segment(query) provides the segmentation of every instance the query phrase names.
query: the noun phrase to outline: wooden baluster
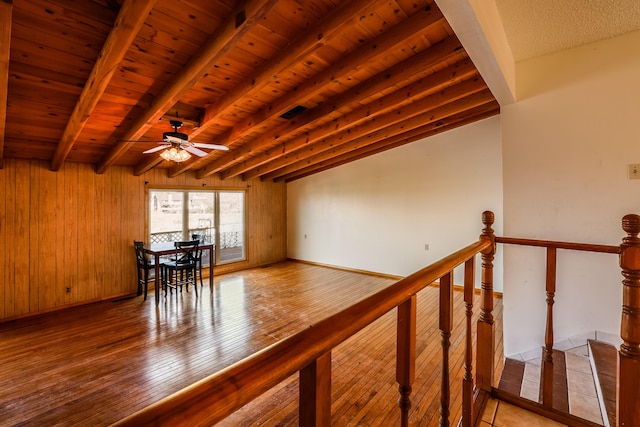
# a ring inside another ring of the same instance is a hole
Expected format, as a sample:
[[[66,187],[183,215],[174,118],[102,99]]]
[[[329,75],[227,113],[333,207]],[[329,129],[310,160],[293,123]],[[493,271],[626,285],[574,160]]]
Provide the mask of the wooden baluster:
[[[452,271],[440,278],[439,285],[440,304],[439,327],[441,334],[442,356],[441,393],[440,420],[439,425],[443,427],[449,426],[450,385],[449,374],[449,352],[451,331],[453,320],[453,300]]]
[[[638,402],[640,391],[638,387],[638,380],[640,376],[640,239],[638,235],[640,231],[640,215],[625,215],[622,220],[622,228],[627,234],[620,247],[620,262],[623,278],[623,294],[621,328],[621,337],[623,341],[619,351],[617,401],[617,421],[619,426],[640,426],[640,406]]]
[[[472,369],[473,359],[472,336],[472,322],[474,289],[475,263],[475,256],[465,263],[464,278],[464,295],[466,322],[465,349],[463,388],[462,420],[460,424],[464,427],[470,427],[473,423],[473,376]]]
[[[546,286],[546,294],[547,312],[545,338],[545,346],[543,349],[543,354],[541,371],[542,389],[542,402],[544,407],[549,408],[553,407],[553,345],[554,341],[553,312],[554,299],[556,288],[556,281],[557,249],[554,247],[547,247]]]
[[[488,239],[493,243],[490,247],[482,252],[482,275],[480,307],[481,311],[477,325],[477,350],[476,373],[476,386],[481,389],[491,393],[493,383],[494,369],[494,356],[495,338],[493,314],[493,261],[495,254],[495,236],[494,231],[491,226],[494,222],[494,214],[490,211],[485,211],[482,215],[482,221],[485,226],[480,236],[480,239]]]
[[[412,391],[412,385],[415,378],[416,336],[416,295],[414,295],[397,307],[397,352],[396,379],[399,385],[400,397],[398,401],[398,405],[401,410],[401,427],[408,427],[409,423],[409,412],[411,405],[410,395]]]
[[[316,359],[314,362],[308,365],[300,371],[299,392],[299,425],[305,427],[328,426],[331,424],[331,352],[329,351]]]

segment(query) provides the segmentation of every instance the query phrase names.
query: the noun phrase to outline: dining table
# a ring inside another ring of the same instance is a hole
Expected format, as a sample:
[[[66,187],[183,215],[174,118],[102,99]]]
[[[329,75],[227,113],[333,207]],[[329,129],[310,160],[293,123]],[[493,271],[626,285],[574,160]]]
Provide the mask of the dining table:
[[[146,253],[154,257],[154,274],[155,302],[158,306],[160,295],[160,257],[177,253],[177,250],[175,246],[175,242],[161,242],[152,244],[148,247],[143,248]],[[210,252],[209,273],[209,280],[210,288],[213,289],[213,282],[214,278],[213,274],[214,254],[214,247],[212,243],[200,243],[199,246],[201,250]]]

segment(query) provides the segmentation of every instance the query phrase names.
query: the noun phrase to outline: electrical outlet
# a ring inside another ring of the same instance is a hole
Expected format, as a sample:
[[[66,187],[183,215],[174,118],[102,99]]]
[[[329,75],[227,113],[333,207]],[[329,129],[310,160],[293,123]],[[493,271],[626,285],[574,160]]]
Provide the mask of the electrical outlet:
[[[628,178],[631,179],[640,179],[640,164],[631,164],[629,165],[628,174]]]
[[[66,293],[71,293],[71,287],[66,287]]]
[[[424,250],[427,251],[429,250],[429,244],[425,244],[424,246]]]

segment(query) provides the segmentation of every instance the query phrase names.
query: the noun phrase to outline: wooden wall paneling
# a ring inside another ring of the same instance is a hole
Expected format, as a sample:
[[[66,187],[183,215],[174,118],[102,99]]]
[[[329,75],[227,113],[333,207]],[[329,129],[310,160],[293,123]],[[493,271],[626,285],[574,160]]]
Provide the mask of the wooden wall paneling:
[[[124,217],[127,222],[127,233],[125,237],[125,255],[126,263],[122,264],[126,267],[125,278],[126,276],[126,289],[130,292],[135,292],[137,288],[136,262],[135,261],[132,239],[126,236],[139,236],[144,241],[144,227],[147,213],[145,207],[146,204],[144,179],[138,176],[134,176],[129,169],[122,169],[126,180],[126,187],[128,191],[126,200],[127,204]]]
[[[286,259],[287,255],[287,188],[286,184],[279,187],[281,196],[282,202],[280,213],[281,214],[280,218],[277,218],[278,224],[278,228],[276,234],[279,238],[278,245],[280,252],[280,259]]]
[[[28,235],[29,242],[28,246],[28,254],[26,258],[28,263],[28,268],[23,270],[28,276],[28,281],[26,289],[27,312],[38,310],[38,289],[36,285],[38,279],[39,255],[38,215],[40,207],[38,189],[38,165],[39,161],[35,160],[30,162],[29,166],[28,181],[29,188],[27,201]]]
[[[64,231],[63,235],[64,245],[64,256],[62,263],[65,272],[64,277],[64,303],[69,304],[78,301],[79,284],[77,278],[77,272],[78,230],[77,225],[78,195],[77,191],[78,173],[79,164],[75,163],[65,163],[64,168],[65,179],[64,186],[64,198],[65,202],[64,211],[59,214],[64,214]],[[70,292],[65,292],[68,287]]]
[[[39,311],[55,307],[56,303],[56,272],[58,261],[57,257],[58,229],[56,222],[58,193],[57,189],[56,174],[50,171],[47,162],[40,161],[33,163],[36,174],[35,189],[32,196],[38,198],[38,210],[32,210],[32,214],[35,215],[38,232],[35,247],[37,251],[37,274],[35,280],[29,284],[32,293],[35,288],[38,300],[35,309]]]
[[[14,316],[16,309],[16,277],[17,253],[16,240],[18,220],[17,210],[16,187],[16,165],[18,162],[14,159],[5,159],[3,168],[0,173],[3,178],[5,193],[6,219],[4,223],[6,227],[5,239],[5,270],[4,268],[5,278],[3,285],[4,289],[4,317]]]
[[[156,185],[168,185],[169,179],[167,176],[167,169],[155,168],[148,173],[143,175],[151,184]]]
[[[106,239],[105,268],[107,273],[105,276],[105,286],[108,294],[115,294],[119,293],[119,285],[121,282],[118,265],[120,266],[118,252],[118,244],[120,233],[119,229],[120,221],[120,213],[118,199],[121,186],[118,180],[119,176],[117,168],[113,168],[106,173],[105,212],[105,231]]]
[[[123,208],[124,204],[124,198],[125,186],[123,174],[121,168],[114,168],[113,173],[113,177],[112,198],[110,202],[110,207],[112,210],[112,222],[108,231],[113,235],[113,239],[112,243],[113,247],[113,258],[110,267],[114,269],[117,273],[112,284],[113,294],[122,294],[126,288],[124,284],[125,276],[123,266],[125,261],[123,252],[124,236],[125,231],[123,226],[125,213]]]
[[[259,246],[257,242],[259,234],[258,230],[260,225],[259,218],[263,218],[261,206],[261,200],[256,189],[258,185],[253,183],[247,190],[245,200],[247,207],[245,214],[247,226],[245,232],[245,249],[247,258],[251,257],[255,259],[257,263],[263,262],[259,253]]]
[[[286,241],[282,240],[286,237],[286,185],[278,186],[273,183],[270,186],[275,194],[272,200],[278,204],[273,203],[273,206],[268,206],[271,211],[267,217],[270,221],[267,239],[264,243],[268,248],[270,246],[274,248],[272,257],[274,256],[279,259],[284,259],[286,256]],[[272,251],[266,251],[266,253],[270,253]]]
[[[78,277],[79,287],[77,297],[80,300],[91,300],[96,298],[94,269],[95,257],[95,246],[93,225],[95,216],[95,186],[93,181],[95,174],[88,166],[83,164],[79,166],[78,177]]]
[[[8,244],[9,224],[8,206],[9,196],[9,187],[11,182],[7,177],[13,168],[6,166],[0,169],[0,253],[5,255],[0,257],[0,319],[5,317],[7,294],[8,294],[10,274],[9,269],[13,267],[10,258],[12,251]],[[10,162],[4,161],[8,164]]]
[[[122,237],[123,241],[123,284],[124,292],[129,293],[135,292],[137,288],[135,265],[132,246],[132,240],[129,236],[140,235],[145,220],[144,215],[144,181],[132,174],[130,168],[120,168],[123,175],[123,181],[124,185],[123,192],[123,233]]]
[[[118,236],[118,243],[119,259],[118,264],[120,267],[119,289],[118,293],[122,294],[130,291],[128,284],[129,275],[128,268],[130,264],[129,249],[132,244],[128,241],[127,237],[129,235],[129,224],[132,216],[136,214],[130,210],[132,190],[129,185],[128,178],[121,167],[116,167],[115,171],[119,176],[121,190],[119,195],[120,225],[120,230]]]
[[[64,306],[67,298],[66,293],[66,284],[65,280],[66,270],[66,253],[65,249],[66,241],[66,225],[65,221],[66,199],[65,189],[66,173],[56,173],[55,176],[57,193],[55,198],[56,202],[55,215],[52,219],[57,230],[57,238],[55,250],[57,261],[57,265],[55,285],[55,306]]]
[[[251,257],[252,263],[261,264],[277,261],[286,257],[286,241],[282,241],[287,232],[282,232],[282,222],[286,217],[286,188],[273,183],[256,180],[249,189],[247,196],[247,204],[250,208],[247,217],[248,228],[247,232],[248,242],[248,249]]]
[[[203,188],[210,189],[235,188],[247,191],[246,205],[247,227],[247,261],[217,266],[216,274],[278,261],[286,258],[286,184],[280,182],[242,181],[238,176],[222,182],[216,174],[199,180],[192,171],[177,179],[167,178],[166,169],[153,170],[137,178],[129,167],[112,167],[104,175],[95,174],[91,165],[66,162],[59,172],[50,171],[48,161],[11,159],[7,159],[0,175],[0,247],[6,249],[0,268],[0,319],[17,317],[102,298],[114,297],[135,292],[136,285],[132,241],[144,237],[147,214],[147,187],[152,186]]]
[[[98,296],[104,296],[109,295],[107,288],[105,285],[106,273],[105,257],[107,252],[105,247],[106,241],[105,237],[106,233],[105,220],[107,211],[105,194],[106,190],[105,183],[106,179],[104,174],[95,174],[94,178],[95,190],[94,188],[95,200],[95,215],[93,223],[94,251],[94,269],[96,288],[96,292]]]

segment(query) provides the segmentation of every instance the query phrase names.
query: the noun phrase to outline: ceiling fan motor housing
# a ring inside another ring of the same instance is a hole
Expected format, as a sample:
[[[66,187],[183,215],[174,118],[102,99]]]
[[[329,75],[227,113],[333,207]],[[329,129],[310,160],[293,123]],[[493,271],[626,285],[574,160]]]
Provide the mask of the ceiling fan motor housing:
[[[164,132],[163,135],[163,139],[166,140],[170,137],[177,138],[186,141],[188,140],[188,135],[184,133],[174,131],[172,132]]]

